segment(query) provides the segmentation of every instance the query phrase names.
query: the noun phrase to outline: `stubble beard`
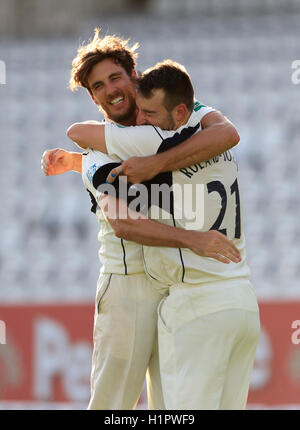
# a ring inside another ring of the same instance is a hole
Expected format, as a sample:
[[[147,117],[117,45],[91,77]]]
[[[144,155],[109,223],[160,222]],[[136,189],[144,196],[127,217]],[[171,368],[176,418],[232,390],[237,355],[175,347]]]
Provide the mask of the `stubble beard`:
[[[100,111],[102,112],[107,119],[113,122],[117,123],[121,125],[128,126],[134,125],[136,124],[136,120],[137,110],[135,98],[129,93],[127,96],[129,101],[129,105],[128,108],[125,112],[118,114],[114,114],[107,111],[103,109],[103,108],[100,104],[99,107]]]

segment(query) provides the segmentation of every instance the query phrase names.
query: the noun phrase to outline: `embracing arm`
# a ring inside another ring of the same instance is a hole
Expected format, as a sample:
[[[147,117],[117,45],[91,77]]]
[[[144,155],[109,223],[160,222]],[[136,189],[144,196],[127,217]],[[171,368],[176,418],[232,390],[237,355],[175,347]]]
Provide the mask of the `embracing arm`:
[[[159,173],[173,171],[199,163],[221,154],[238,144],[240,139],[239,135],[234,126],[222,113],[214,111],[205,115],[201,122],[202,130],[180,144],[170,149],[158,154],[142,157],[132,157],[122,163],[122,167],[117,171],[111,173],[119,174],[122,170],[122,174],[127,176],[128,182],[133,183],[138,183],[150,180]]]
[[[213,111],[204,116],[201,122],[202,130],[194,135],[189,139],[181,144],[169,150],[154,156],[159,167],[159,172],[173,171],[207,160],[228,150],[238,144],[240,139],[239,135],[231,122],[220,112]]]
[[[128,182],[137,183],[150,180],[155,176],[160,173],[168,171],[174,171],[209,159],[226,151],[238,144],[240,138],[234,126],[221,112],[214,111],[206,114],[201,121],[202,130],[175,147],[161,153],[144,157],[132,157],[122,163],[122,174],[127,176]],[[83,123],[76,123],[69,127],[67,134],[69,138],[82,148],[92,148],[107,153],[107,149],[105,139],[105,125],[100,123],[87,121]],[[139,144],[143,145],[142,140]]]
[[[41,168],[46,176],[54,175],[58,175],[66,172],[72,170],[81,173],[82,169],[82,154],[80,153],[67,151],[60,148],[56,148],[51,150],[47,150],[43,153],[41,163]]]
[[[117,237],[121,238],[148,246],[161,246],[177,248],[188,248],[192,251],[201,256],[210,257],[227,264],[232,261],[236,263],[240,261],[240,254],[238,250],[230,240],[225,236],[217,231],[199,232],[172,227],[148,218],[144,215],[130,210],[124,201],[108,195],[101,195],[99,203],[108,221],[112,227]]]
[[[64,150],[60,148],[57,148],[45,151],[42,156],[41,167],[46,176],[61,174],[71,170],[81,173],[82,169],[82,154],[77,152],[72,152]],[[104,125],[96,121],[88,121],[71,125],[67,131],[67,136],[79,146],[84,149],[90,147],[106,153],[107,152],[105,142],[104,129]]]
[[[80,147],[84,149],[91,148],[102,152],[107,153],[106,145],[105,140],[105,125],[101,123],[94,121],[88,121],[80,123],[76,123],[70,126],[67,131],[67,136],[75,143]]]

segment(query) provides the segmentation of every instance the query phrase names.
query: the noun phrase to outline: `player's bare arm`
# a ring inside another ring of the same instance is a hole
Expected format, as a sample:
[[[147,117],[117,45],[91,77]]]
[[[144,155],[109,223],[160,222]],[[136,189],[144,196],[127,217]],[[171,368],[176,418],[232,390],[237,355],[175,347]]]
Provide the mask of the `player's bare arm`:
[[[202,130],[193,136],[188,140],[173,148],[168,151],[155,155],[156,162],[159,166],[159,173],[164,172],[177,170],[209,159],[218,155],[230,149],[238,144],[240,139],[239,135],[236,129],[229,119],[224,116],[221,112],[215,111],[207,114],[202,118],[201,123]]]
[[[56,148],[51,150],[47,150],[43,153],[41,161],[41,167],[43,171],[46,176],[55,175],[61,174],[71,170],[81,173],[82,169],[82,154],[78,152],[71,152],[64,150],[60,148]],[[101,123],[97,121],[90,120],[82,123],[76,123],[69,127],[67,131],[68,137],[76,143],[81,141],[81,126],[83,125],[85,131],[87,125],[92,125],[91,130],[94,131],[94,125],[101,125]],[[82,144],[81,148],[85,149],[88,145]],[[88,126],[87,131],[90,132],[90,128]],[[83,138],[86,137],[84,133]]]
[[[61,174],[71,170],[81,173],[82,157],[81,153],[67,151],[60,148],[54,148],[56,149],[44,151],[41,162],[41,168],[46,176]],[[96,121],[86,121],[81,123],[76,123],[70,126],[67,131],[67,136],[82,149],[89,147],[93,148],[93,142],[96,141],[99,146],[101,152],[107,152],[106,149],[104,134],[104,125]]]
[[[67,136],[76,144],[83,149],[90,148],[106,153],[107,153],[106,145],[105,140],[105,125],[100,123],[94,122],[83,122],[81,123],[76,123],[70,126],[67,131]]]
[[[148,218],[143,214],[132,211],[123,200],[111,196],[102,194],[99,203],[108,221],[112,227],[117,237],[138,243],[148,246],[163,246],[177,248],[188,248],[200,256],[213,258],[226,264],[232,262],[236,263],[240,261],[240,255],[239,251],[232,242],[225,236],[217,231],[201,232],[197,232],[169,226],[154,220]]]
[[[176,147],[159,154],[145,157],[133,157],[123,162],[121,171],[123,175],[128,176],[128,182],[135,183],[139,183],[151,179],[159,173],[167,171],[173,171],[211,158],[222,153],[238,144],[240,139],[235,127],[221,112],[213,111],[204,116],[201,122],[202,130]],[[107,153],[105,138],[105,125],[95,122],[74,123],[67,131],[67,136],[75,143],[82,148],[91,148],[102,152]],[[107,181],[112,181],[110,176]],[[113,171],[112,174],[119,174]]]
[[[121,173],[128,178],[128,182],[135,183],[139,183],[151,179],[161,172],[172,171],[200,162],[204,161],[222,153],[238,144],[240,139],[239,135],[231,121],[220,112],[213,111],[204,116],[201,122],[202,130],[184,142],[177,146],[162,153],[144,157],[132,157],[122,163],[122,166],[111,172],[115,176],[109,175],[107,180],[112,183],[115,177]],[[69,127],[67,134],[69,138],[79,146],[83,148],[92,148],[107,153],[105,138],[105,133],[104,124],[88,121],[81,123],[76,123]],[[67,151],[56,153],[56,149],[51,151],[45,151],[42,160],[42,169],[46,175],[55,175],[63,173],[69,170],[73,170],[81,172],[81,153],[71,152],[70,158]]]
[[[173,148],[161,153],[149,156],[141,157],[132,157],[122,163],[122,166],[111,172],[116,176],[122,172],[122,175],[127,176],[128,182],[133,183],[139,183],[145,181],[150,180],[159,173],[170,171],[174,171],[212,158],[230,149],[238,144],[240,139],[238,132],[230,120],[224,116],[221,112],[215,111],[207,114],[203,117],[201,122],[202,130],[184,142]],[[113,182],[114,176],[109,175],[107,179],[109,182]]]
[[[56,148],[51,150],[47,150],[43,153],[41,161],[41,168],[46,176],[54,175],[58,175],[66,172],[71,170],[76,172],[81,173],[82,169],[82,154],[77,152],[71,152],[64,150],[60,148]]]

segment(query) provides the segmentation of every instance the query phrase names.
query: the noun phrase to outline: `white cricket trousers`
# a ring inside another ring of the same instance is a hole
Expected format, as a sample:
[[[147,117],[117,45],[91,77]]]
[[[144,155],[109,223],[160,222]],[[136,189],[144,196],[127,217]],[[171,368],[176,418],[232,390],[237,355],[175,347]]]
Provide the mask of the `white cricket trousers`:
[[[91,383],[91,396],[88,409],[117,410],[130,410],[135,408],[140,396],[147,372],[148,409],[165,409],[160,378],[157,335],[157,307],[163,297],[144,274],[125,275],[107,274],[100,274],[97,285],[94,322],[94,347],[92,360]]]
[[[251,376],[260,330],[259,311],[255,291],[248,280],[235,280],[188,287],[179,286],[171,287],[169,296],[162,300],[158,310],[158,327],[160,362],[161,375],[166,409],[175,410],[180,409],[185,410],[244,409],[246,405]]]

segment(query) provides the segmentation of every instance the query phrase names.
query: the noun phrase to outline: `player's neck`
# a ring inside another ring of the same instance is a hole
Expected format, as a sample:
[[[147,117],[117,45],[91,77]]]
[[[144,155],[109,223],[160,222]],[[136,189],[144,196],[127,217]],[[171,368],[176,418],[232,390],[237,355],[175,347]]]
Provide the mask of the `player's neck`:
[[[119,125],[127,127],[131,126],[135,126],[136,124],[137,112],[137,108],[134,113],[129,117],[123,120],[122,119],[118,121],[110,118],[106,115],[105,116],[106,121],[108,122],[115,123]]]
[[[176,130],[181,127],[185,125],[189,120],[192,112],[187,112],[187,113],[181,120],[177,122],[176,126]]]
[[[127,126],[135,126],[136,124],[136,115],[135,117],[127,121],[125,121],[122,123],[120,123],[120,125]]]

